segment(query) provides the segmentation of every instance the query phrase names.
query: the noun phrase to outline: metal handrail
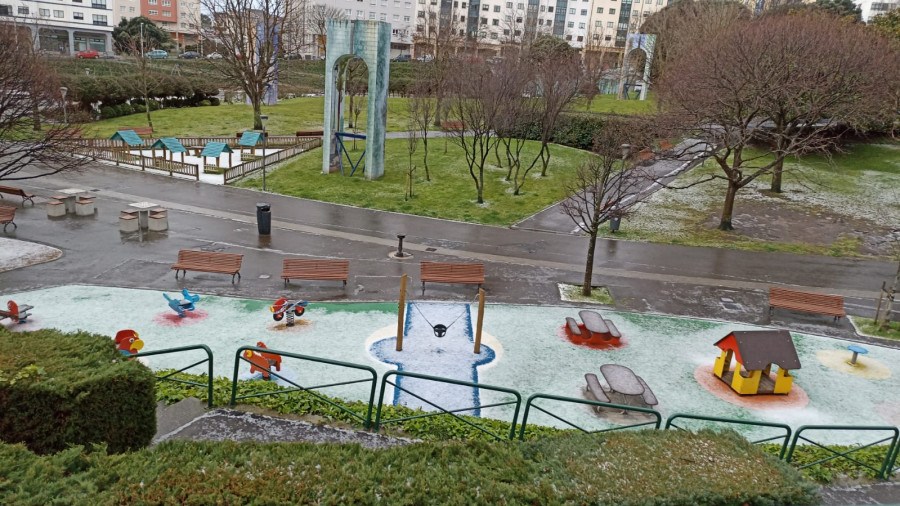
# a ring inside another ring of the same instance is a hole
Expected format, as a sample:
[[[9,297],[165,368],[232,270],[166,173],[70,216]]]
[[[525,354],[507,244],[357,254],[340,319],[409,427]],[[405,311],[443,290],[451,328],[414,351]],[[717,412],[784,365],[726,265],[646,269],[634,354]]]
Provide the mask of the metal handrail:
[[[786,457],[785,461],[790,463],[799,439],[801,439],[834,454],[833,455],[799,467],[798,469],[803,469],[838,458],[843,458],[876,472],[876,477],[886,479],[890,474],[892,463],[896,456],[895,452],[900,438],[900,429],[893,426],[860,426],[838,425],[804,425],[797,429]],[[811,430],[856,431],[888,431],[893,433],[893,437],[889,437],[843,452],[839,452],[815,441],[801,436],[802,432]],[[850,454],[886,441],[891,441],[881,468],[877,469],[848,456]]]
[[[499,440],[504,439],[514,439],[515,435],[516,422],[521,405],[521,395],[515,390],[506,388],[416,373],[401,371],[390,371],[382,377],[377,413],[373,430],[377,433],[381,424],[438,416],[446,414]],[[512,401],[448,410],[388,380],[392,376],[400,376],[420,379],[501,392],[514,395],[516,400]],[[387,383],[395,388],[407,393],[412,396],[439,410],[438,412],[433,412],[393,419],[381,420],[381,415]],[[482,408],[503,406],[515,403],[515,409],[513,414],[509,436],[505,438],[490,431],[460,416],[455,413]]]
[[[530,396],[527,400],[519,435],[520,440],[524,440],[524,436],[529,412],[532,407],[570,426],[586,433],[600,433],[626,429],[650,425],[654,425],[654,429],[659,429],[662,421],[662,416],[658,411],[648,408],[616,404],[577,398],[568,397],[537,393]],[[654,416],[655,421],[641,423],[624,426],[598,430],[589,430],[579,426],[539,406],[533,402],[538,399],[545,399],[557,401],[620,409],[624,411],[632,411],[650,414]]]
[[[324,358],[304,355],[283,351],[253,346],[241,346],[236,352],[230,405],[234,407],[236,400],[289,393],[300,391],[305,392],[350,415],[362,421],[366,429],[370,427],[372,409],[377,378],[377,373],[372,367]],[[253,364],[242,356],[242,352],[247,350],[278,355],[285,357],[366,371],[371,373],[371,379],[364,379],[304,387],[292,381],[275,371],[254,364],[258,368],[264,370],[271,375],[283,380],[297,388],[291,388],[237,397],[238,372],[241,361]],[[367,413],[365,417],[336,403],[313,391],[314,389],[368,382],[372,383],[369,397]]]
[[[673,423],[673,421],[680,418],[685,419],[690,419],[732,424],[756,426],[783,429],[785,430],[785,434],[781,436],[776,436],[750,442],[756,444],[768,442],[777,439],[783,439],[778,459],[783,459],[789,444],[792,430],[788,425],[779,423],[763,422],[743,420],[709,416],[695,415],[681,413],[677,413],[670,416],[666,421],[665,428],[667,430],[671,427],[681,430],[687,430]]]
[[[206,352],[207,358],[178,370],[162,376],[155,376],[158,379],[182,383],[190,385],[203,387],[206,386],[208,390],[208,408],[214,407],[213,398],[213,364],[214,366],[213,353],[209,347],[202,344],[137,353],[129,356],[129,358],[143,357],[157,355],[181,352],[200,349]],[[207,385],[195,382],[170,377],[172,376],[203,363],[208,361],[208,381]]]

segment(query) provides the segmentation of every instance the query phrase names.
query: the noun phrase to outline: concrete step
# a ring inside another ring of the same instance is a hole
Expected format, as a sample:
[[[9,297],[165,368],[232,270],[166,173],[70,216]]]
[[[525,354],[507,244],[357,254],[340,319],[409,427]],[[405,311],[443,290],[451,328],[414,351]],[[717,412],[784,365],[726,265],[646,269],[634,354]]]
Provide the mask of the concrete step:
[[[189,397],[178,402],[172,405],[167,405],[161,401],[158,403],[156,412],[157,424],[157,432],[153,440],[154,443],[158,442],[168,434],[187,424],[206,413],[206,405],[200,400],[193,397]]]

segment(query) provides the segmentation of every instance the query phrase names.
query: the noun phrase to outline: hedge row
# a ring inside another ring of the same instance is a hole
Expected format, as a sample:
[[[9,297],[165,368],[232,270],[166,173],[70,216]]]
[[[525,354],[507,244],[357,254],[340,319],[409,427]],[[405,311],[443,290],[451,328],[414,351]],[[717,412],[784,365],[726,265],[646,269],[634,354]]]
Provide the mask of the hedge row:
[[[136,98],[143,97],[143,81],[140,74],[123,74],[115,76],[103,76],[69,75],[63,76],[63,83],[69,88],[71,100],[80,102],[82,109],[88,111],[98,102],[101,108],[120,105],[129,102],[133,103]],[[169,100],[172,105],[163,104],[167,107],[190,107],[197,106],[218,94],[218,87],[200,76],[186,76],[151,73],[148,77],[148,98],[159,100]]]
[[[380,503],[391,504],[669,504],[808,504],[817,501],[816,488],[788,466],[765,454],[734,434],[651,431],[592,435],[569,435],[529,442],[420,443],[383,450],[368,450],[356,445],[294,443],[290,444],[166,442],[152,449],[112,457],[97,447],[88,453],[75,448],[51,456],[37,457],[21,446],[0,445],[0,501],[17,504],[240,504]]]
[[[35,452],[46,453],[59,451],[73,444],[81,445],[106,442],[110,451],[119,452],[141,448],[149,444],[156,430],[154,385],[155,377],[149,369],[138,362],[124,360],[109,337],[84,333],[64,333],[51,329],[32,332],[13,333],[0,325],[0,439],[10,443],[23,443]]]

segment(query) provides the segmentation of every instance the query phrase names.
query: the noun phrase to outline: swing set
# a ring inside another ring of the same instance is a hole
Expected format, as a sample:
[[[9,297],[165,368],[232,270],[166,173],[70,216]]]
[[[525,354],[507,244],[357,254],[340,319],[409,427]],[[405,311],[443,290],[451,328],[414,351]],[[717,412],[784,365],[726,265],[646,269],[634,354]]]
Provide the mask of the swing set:
[[[358,159],[354,162],[343,141],[344,138],[364,140],[366,139],[366,135],[343,132],[335,132],[334,134],[336,143],[338,144],[339,156],[339,163],[341,174],[345,177],[343,160],[345,154],[351,166],[350,178],[352,177],[364,158],[367,150],[364,148]]]
[[[402,351],[404,332],[404,326],[406,287],[408,276],[404,274],[401,278],[401,285],[398,309],[397,344],[396,351]],[[485,298],[485,291],[480,287],[476,299],[479,301],[473,354],[480,354]],[[466,308],[452,321],[448,325],[440,324],[432,324],[431,322],[420,309],[417,304],[413,305],[428,325],[432,327],[435,337],[442,338],[446,335],[448,329],[466,313]]]

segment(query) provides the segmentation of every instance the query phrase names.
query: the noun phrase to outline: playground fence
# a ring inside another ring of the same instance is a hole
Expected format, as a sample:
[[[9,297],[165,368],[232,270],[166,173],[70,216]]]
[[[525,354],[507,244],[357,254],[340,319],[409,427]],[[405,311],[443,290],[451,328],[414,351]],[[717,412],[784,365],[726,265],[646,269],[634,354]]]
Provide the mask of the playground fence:
[[[815,461],[798,467],[800,469],[811,467],[835,459],[840,458],[851,461],[875,472],[877,477],[883,479],[888,479],[894,470],[893,465],[896,458],[896,453],[900,436],[900,429],[893,426],[860,426],[838,425],[809,425],[798,428],[793,438],[785,460],[790,464],[799,439],[825,450],[833,455]],[[892,436],[883,438],[873,442],[841,452],[839,452],[801,435],[807,431],[845,431],[892,432]],[[891,441],[880,469],[877,469],[849,456],[851,454],[887,441]]]
[[[133,154],[127,151],[108,150],[99,148],[79,147],[74,150],[75,154],[101,160],[112,161],[118,165],[123,163],[140,167],[142,171],[149,169],[167,172],[171,176],[174,174],[180,174],[189,176],[199,180],[199,176],[200,172],[199,165],[180,162],[173,160],[167,160],[160,158],[156,158]]]
[[[311,137],[299,138],[304,139],[300,144],[284,149],[272,155],[267,155],[264,160],[261,158],[225,169],[223,175],[225,185],[226,184],[262,169],[264,163],[268,166],[321,146],[322,142],[321,138]]]
[[[523,416],[519,437],[523,441],[531,408],[532,408],[585,433],[599,433],[653,425],[654,430],[660,428],[662,418],[660,413],[652,409],[633,406],[622,405],[591,400],[559,396],[541,393],[532,395],[528,398]],[[599,407],[621,410],[625,413],[634,412],[650,414],[655,420],[597,430],[589,430],[565,419],[550,411],[539,406],[534,402],[539,399],[544,399],[561,402],[582,404]]]
[[[213,367],[214,363],[213,354],[210,348],[205,345],[193,345],[181,347],[151,351],[131,355],[131,357],[141,357],[182,352],[194,350],[204,350],[208,357],[171,373],[161,376],[156,376],[158,379],[182,383],[207,388],[208,404],[208,408],[214,407],[213,390]],[[186,370],[202,364],[208,362],[207,380],[207,384],[204,384],[171,377]]]
[[[305,392],[322,401],[358,419],[364,423],[364,427],[368,429],[371,423],[371,416],[377,379],[377,372],[372,368],[368,366],[276,350],[252,346],[243,346],[238,349],[236,353],[230,405],[234,406],[237,400],[264,396],[284,394],[294,392]],[[248,395],[237,396],[238,378],[239,367],[241,362],[252,363],[242,355],[247,350],[274,355],[330,365],[343,368],[365,371],[371,374],[371,378],[346,381],[307,387],[302,386],[289,379],[270,368],[257,367],[264,370],[269,374],[295,387]],[[367,382],[371,382],[368,404],[365,417],[318,394],[314,389],[319,389]]]
[[[673,422],[678,419],[683,419],[707,421],[725,424],[732,424],[762,427],[775,428],[784,430],[784,434],[757,440],[751,441],[752,444],[759,444],[781,439],[782,441],[781,449],[779,453],[779,459],[783,459],[789,444],[792,430],[788,425],[777,423],[763,422],[717,417],[677,413],[670,416],[666,421],[665,428],[667,431],[671,428],[682,430],[688,430],[677,425]]]

